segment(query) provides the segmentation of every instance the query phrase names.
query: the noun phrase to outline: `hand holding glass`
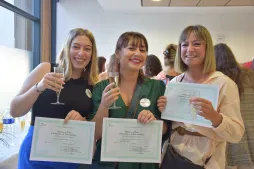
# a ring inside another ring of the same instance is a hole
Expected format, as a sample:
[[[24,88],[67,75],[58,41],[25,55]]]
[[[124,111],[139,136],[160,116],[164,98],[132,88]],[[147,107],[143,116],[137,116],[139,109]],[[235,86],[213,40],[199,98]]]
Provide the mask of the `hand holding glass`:
[[[119,77],[119,72],[108,72],[109,78],[110,83],[114,83],[113,82],[115,83],[115,87],[118,87]],[[122,108],[120,106],[116,106],[116,105],[115,101],[112,106],[108,108],[111,109],[117,109]]]
[[[60,67],[54,67],[54,73],[59,73],[63,75],[64,78],[64,68]],[[61,90],[60,88],[59,92],[56,92],[57,96],[57,101],[55,103],[51,103],[51,104],[58,105],[64,105],[64,103],[59,102],[59,99]],[[61,86],[62,88],[62,85]]]

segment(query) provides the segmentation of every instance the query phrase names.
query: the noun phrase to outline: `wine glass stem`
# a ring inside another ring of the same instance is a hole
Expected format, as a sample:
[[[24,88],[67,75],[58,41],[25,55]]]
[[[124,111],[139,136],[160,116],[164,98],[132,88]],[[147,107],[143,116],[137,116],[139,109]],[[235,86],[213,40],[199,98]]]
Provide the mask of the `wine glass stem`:
[[[57,94],[57,103],[59,103],[59,98],[60,94],[61,93]]]
[[[114,100],[113,107],[116,107],[116,102]]]

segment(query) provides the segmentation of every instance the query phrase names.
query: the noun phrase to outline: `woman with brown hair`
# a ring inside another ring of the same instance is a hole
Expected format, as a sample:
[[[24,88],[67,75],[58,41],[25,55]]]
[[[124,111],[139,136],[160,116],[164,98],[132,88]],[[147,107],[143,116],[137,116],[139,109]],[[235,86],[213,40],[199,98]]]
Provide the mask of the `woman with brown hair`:
[[[108,78],[107,72],[105,72],[105,70],[106,58],[102,56],[101,56],[99,57],[98,58],[98,66],[99,78],[100,82],[102,80],[104,80]]]
[[[154,78],[159,73],[162,71],[162,66],[160,61],[158,57],[152,54],[151,54],[149,55],[148,55],[144,66],[143,69],[143,71],[145,75],[146,76],[150,78]]]
[[[243,118],[245,128],[245,132],[242,139],[239,143],[228,143],[226,152],[227,158],[227,166],[234,166],[239,169],[242,169],[246,167],[253,168],[254,166],[254,139],[253,141],[254,135],[254,122],[253,124],[254,118],[254,101],[253,103],[254,97],[254,72],[247,68],[243,67],[237,62],[235,57],[232,51],[228,45],[221,43],[214,46],[216,62],[216,71],[220,71],[229,77],[237,84],[238,90],[240,97],[240,102],[241,114]]]
[[[99,56],[98,59],[98,70],[99,74],[103,72],[105,72],[105,68],[106,58],[102,56]]]
[[[147,40],[143,34],[136,32],[124,32],[119,38],[116,45],[115,56],[111,58],[108,71],[119,72],[119,80],[118,87],[111,89],[116,84],[108,82],[110,80],[105,80],[100,82],[94,87],[92,100],[94,104],[93,113],[91,116],[96,123],[96,138],[102,138],[102,122],[104,117],[119,118],[134,118],[145,125],[151,121],[159,119],[161,114],[157,106],[157,99],[164,94],[165,86],[163,82],[145,77],[141,68],[143,67],[147,58],[148,46]],[[127,169],[158,169],[158,164],[154,163],[143,163],[121,162],[117,163],[109,162],[100,162],[101,146],[101,140],[97,140],[97,146],[93,163],[90,169],[104,169],[108,168]],[[140,100],[144,98],[150,101],[149,105],[148,107],[140,104]],[[115,102],[119,109],[108,109]],[[132,110],[128,108],[132,105],[138,105]],[[168,128],[164,125],[164,134]]]

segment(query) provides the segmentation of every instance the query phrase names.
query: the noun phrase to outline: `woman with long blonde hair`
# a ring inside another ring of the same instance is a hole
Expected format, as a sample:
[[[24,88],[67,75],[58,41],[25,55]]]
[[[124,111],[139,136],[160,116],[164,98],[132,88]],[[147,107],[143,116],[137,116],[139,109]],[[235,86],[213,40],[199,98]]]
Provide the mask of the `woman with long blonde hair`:
[[[49,63],[42,63],[35,68],[29,75],[22,86],[20,91],[16,97],[12,100],[11,107],[11,115],[14,117],[19,117],[25,115],[32,108],[32,114],[31,125],[27,135],[20,148],[18,164],[18,169],[42,169],[46,168],[65,169],[75,169],[78,165],[73,163],[69,163],[38,161],[31,161],[30,158],[31,145],[33,136],[34,126],[36,122],[35,118],[37,117],[58,118],[67,120],[79,120],[84,121],[92,110],[92,91],[93,87],[98,80],[97,61],[97,52],[95,40],[93,35],[89,30],[78,28],[70,31],[62,49],[58,57],[57,65]],[[63,68],[65,71],[64,76],[59,73],[54,73],[53,68],[55,66]],[[50,103],[56,102],[56,92],[60,92],[60,102],[64,103],[64,105],[55,105]]]

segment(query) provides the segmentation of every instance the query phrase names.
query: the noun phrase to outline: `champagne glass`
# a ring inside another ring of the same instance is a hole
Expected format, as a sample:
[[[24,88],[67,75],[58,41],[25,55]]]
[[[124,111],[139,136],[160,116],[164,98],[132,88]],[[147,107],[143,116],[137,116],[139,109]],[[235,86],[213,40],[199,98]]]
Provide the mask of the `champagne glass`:
[[[25,131],[24,130],[26,123],[25,118],[23,117],[19,117],[20,125],[21,131]]]
[[[59,73],[63,75],[64,77],[64,68],[60,67],[54,67],[54,73]],[[51,103],[51,104],[58,105],[64,105],[64,103],[59,102],[59,99],[61,90],[61,88],[59,92],[56,92],[57,96],[57,101],[55,103]],[[62,88],[62,85],[61,86]]]
[[[108,72],[108,75],[110,83],[114,82],[115,84],[114,88],[115,87],[118,87],[119,77],[119,72]],[[112,106],[108,108],[111,109],[118,109],[122,107],[116,106],[116,102],[114,102]]]

